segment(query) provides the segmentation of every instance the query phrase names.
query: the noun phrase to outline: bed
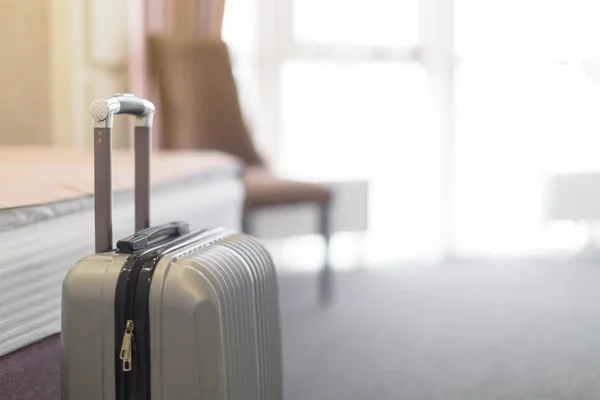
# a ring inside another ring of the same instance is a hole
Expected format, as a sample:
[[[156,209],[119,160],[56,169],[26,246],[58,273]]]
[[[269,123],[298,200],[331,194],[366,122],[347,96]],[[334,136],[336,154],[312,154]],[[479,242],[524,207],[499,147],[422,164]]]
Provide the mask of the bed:
[[[10,397],[25,387],[35,391],[37,379],[42,383],[56,372],[50,364],[42,373],[26,362],[38,352],[41,362],[47,358],[56,361],[60,327],[61,282],[67,271],[77,260],[93,251],[93,161],[91,153],[84,151],[38,148],[0,148],[0,398],[5,399],[27,397]],[[153,153],[152,173],[151,223],[156,224],[177,220],[187,220],[193,228],[219,226],[240,229],[244,192],[239,163],[231,157],[217,152],[170,151]],[[133,157],[128,151],[115,151],[113,163],[114,209],[114,239],[132,234],[133,224]],[[33,394],[33,398],[59,399],[48,388],[43,391],[45,397]],[[19,389],[19,380],[24,386]]]

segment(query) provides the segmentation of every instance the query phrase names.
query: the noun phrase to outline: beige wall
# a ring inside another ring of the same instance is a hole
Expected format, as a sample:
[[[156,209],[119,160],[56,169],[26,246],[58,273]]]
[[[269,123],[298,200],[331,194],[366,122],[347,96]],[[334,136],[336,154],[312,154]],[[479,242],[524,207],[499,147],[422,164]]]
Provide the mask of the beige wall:
[[[49,77],[50,50],[48,45],[49,19],[49,0],[0,0],[0,145],[25,144],[47,144],[51,143],[50,120],[50,92]]]
[[[91,147],[91,124],[88,108],[92,100],[120,92],[129,92],[128,82],[130,10],[138,8],[140,0],[0,0],[0,120],[0,145],[56,145],[72,147]],[[127,130],[132,123],[119,118],[115,125],[114,143],[119,147],[128,146],[130,139]]]

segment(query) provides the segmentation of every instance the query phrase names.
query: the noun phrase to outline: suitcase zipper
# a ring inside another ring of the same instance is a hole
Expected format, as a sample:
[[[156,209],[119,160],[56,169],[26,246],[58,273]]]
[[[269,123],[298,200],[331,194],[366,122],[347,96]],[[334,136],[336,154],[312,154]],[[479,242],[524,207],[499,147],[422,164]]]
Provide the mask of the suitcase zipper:
[[[166,244],[149,249],[131,256],[121,272],[115,296],[115,309],[116,325],[124,334],[116,338],[116,343],[122,343],[120,347],[115,348],[116,360],[120,360],[120,367],[116,366],[117,400],[124,400],[128,399],[145,400],[150,398],[150,340],[148,306],[149,290],[153,273],[162,255],[186,244],[192,237],[196,237],[205,232],[205,230],[181,237]]]
[[[144,269],[149,268],[152,272],[160,258],[161,247],[138,255],[129,273],[125,297],[124,318],[126,322],[119,356],[122,362],[121,368],[123,378],[125,399],[149,400],[149,387],[150,383],[149,370],[149,334],[147,324],[148,293],[151,280],[151,276],[140,279]],[[132,359],[135,359],[135,367],[133,368]]]
[[[133,337],[134,324],[132,320],[128,320],[126,324],[126,329],[123,338],[120,355],[120,359],[122,360],[122,369],[125,373],[131,371],[131,348]]]
[[[144,400],[149,398],[149,388],[150,382],[148,374],[149,352],[149,332],[147,332],[147,318],[143,318],[147,313],[148,291],[151,280],[147,278],[140,280],[144,268],[149,265],[152,271],[159,259],[160,250],[164,250],[165,245],[138,254],[127,274],[127,281],[123,295],[124,303],[122,321],[126,320],[119,355],[121,361],[122,393],[124,397],[120,400],[131,399]],[[144,299],[138,299],[140,293]]]
[[[122,334],[116,338],[116,346],[115,350],[116,354],[116,400],[124,400],[132,398],[131,393],[135,388],[137,381],[136,376],[138,372],[139,366],[134,365],[133,359],[136,358],[135,329],[134,319],[135,311],[135,291],[139,275],[143,262],[140,258],[142,254],[129,256],[131,257],[125,264],[121,272],[121,275],[117,284],[117,290],[115,296],[115,309],[116,325]]]

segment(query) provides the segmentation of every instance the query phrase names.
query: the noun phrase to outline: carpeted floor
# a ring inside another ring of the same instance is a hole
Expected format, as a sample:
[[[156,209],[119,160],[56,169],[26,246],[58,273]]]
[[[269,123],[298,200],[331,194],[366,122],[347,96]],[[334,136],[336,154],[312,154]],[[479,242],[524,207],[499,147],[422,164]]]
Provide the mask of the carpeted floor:
[[[441,267],[401,268],[385,271],[342,273],[338,275],[336,303],[327,310],[316,307],[314,275],[282,274],[280,287],[284,336],[285,400],[389,399],[414,400],[600,400],[600,263],[595,266],[502,264],[492,265],[479,264]]]

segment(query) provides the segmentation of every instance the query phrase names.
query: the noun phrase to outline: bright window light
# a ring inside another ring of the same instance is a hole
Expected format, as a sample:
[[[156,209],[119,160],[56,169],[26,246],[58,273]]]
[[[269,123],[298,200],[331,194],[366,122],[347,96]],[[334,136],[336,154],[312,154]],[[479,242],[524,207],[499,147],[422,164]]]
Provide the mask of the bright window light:
[[[415,46],[418,41],[418,12],[419,2],[415,0],[295,0],[294,4],[294,35],[299,42],[362,45],[389,46]]]
[[[587,0],[456,0],[455,19],[456,50],[459,56],[466,58],[507,58],[525,60],[531,59],[582,60],[586,49],[586,24]]]

